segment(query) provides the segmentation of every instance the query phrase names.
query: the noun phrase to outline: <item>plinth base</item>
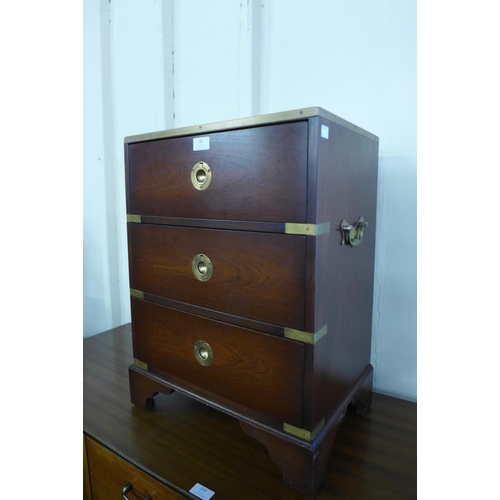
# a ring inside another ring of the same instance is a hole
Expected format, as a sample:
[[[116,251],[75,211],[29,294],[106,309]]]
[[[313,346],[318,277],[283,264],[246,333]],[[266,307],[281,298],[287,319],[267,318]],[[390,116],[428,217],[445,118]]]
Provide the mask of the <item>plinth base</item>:
[[[309,497],[313,497],[319,490],[325,481],[329,459],[337,433],[343,421],[349,405],[355,406],[357,414],[364,415],[369,409],[371,404],[373,372],[373,367],[369,365],[341,403],[329,417],[320,433],[311,442],[301,439],[276,428],[261,423],[250,417],[218,403],[212,403],[204,397],[199,396],[175,383],[165,381],[159,376],[130,364],[129,375],[131,402],[142,409],[148,410],[154,407],[154,397],[160,392],[167,395],[177,391],[226,413],[238,419],[243,430],[250,436],[264,444],[272,460],[280,467],[283,477],[283,485]]]

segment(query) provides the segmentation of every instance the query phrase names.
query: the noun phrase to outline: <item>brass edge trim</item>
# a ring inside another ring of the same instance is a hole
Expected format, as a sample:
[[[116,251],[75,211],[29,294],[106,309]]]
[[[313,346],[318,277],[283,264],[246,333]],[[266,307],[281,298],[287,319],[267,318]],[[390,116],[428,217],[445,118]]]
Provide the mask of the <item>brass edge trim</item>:
[[[148,369],[148,364],[141,361],[135,358],[134,359],[134,365],[142,369],[147,371]]]
[[[304,429],[298,428],[289,424],[285,423],[283,425],[283,429],[284,431],[300,438],[304,439],[308,441],[311,441],[311,432]]]
[[[313,224],[293,223],[285,223],[285,234],[287,234],[317,236],[331,232],[330,231],[330,223]]]
[[[332,122],[356,132],[378,142],[380,141],[377,136],[319,107],[311,107],[301,109],[255,116],[232,120],[211,123],[203,125],[197,125],[130,136],[124,137],[124,143],[128,144],[137,142],[167,138],[198,134],[203,134],[247,127],[297,120],[320,116],[327,119]]]
[[[379,143],[379,137],[358,126],[331,113],[322,108],[319,108],[319,116],[327,119],[332,122],[344,127]]]
[[[321,431],[325,425],[325,418],[323,418],[312,432],[307,430],[296,427],[286,423],[283,424],[283,430],[288,433],[300,438],[310,441],[314,440]]]
[[[144,299],[144,292],[138,290],[132,289],[130,289],[130,295],[133,297],[140,299]]]
[[[314,344],[316,343],[327,334],[327,324],[316,333],[310,333],[297,330],[289,328],[284,328],[284,336],[289,339],[298,341],[309,344]]]
[[[137,223],[141,223],[141,215],[135,215],[127,214],[127,222]]]

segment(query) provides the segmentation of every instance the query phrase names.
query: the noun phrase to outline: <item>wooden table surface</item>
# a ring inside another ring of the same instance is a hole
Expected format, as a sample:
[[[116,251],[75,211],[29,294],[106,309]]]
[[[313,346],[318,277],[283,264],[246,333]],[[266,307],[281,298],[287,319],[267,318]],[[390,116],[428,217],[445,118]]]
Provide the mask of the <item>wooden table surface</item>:
[[[255,500],[274,499],[305,500],[303,496],[283,486],[281,472],[269,456],[264,446],[244,433],[236,419],[178,393],[167,396],[158,394],[154,410],[143,411],[130,403],[128,380],[128,366],[133,362],[130,324],[84,339],[83,414],[84,432],[104,445],[190,498],[196,498],[187,493],[197,482],[216,492],[212,500],[250,499]],[[374,393],[371,411],[364,418],[349,410],[337,436],[329,463],[327,480],[315,498],[319,500],[328,499],[366,499],[401,500],[417,498],[417,404]]]

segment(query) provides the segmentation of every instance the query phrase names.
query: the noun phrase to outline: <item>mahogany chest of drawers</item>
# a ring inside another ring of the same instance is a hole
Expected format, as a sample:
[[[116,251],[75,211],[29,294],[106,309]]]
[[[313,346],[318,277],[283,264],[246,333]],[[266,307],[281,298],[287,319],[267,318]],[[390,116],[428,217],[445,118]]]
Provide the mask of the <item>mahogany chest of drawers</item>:
[[[126,191],[134,364],[129,367],[131,401],[146,410],[154,406],[154,394],[179,391],[237,418],[245,432],[262,441],[283,472],[284,485],[311,496],[321,487],[336,433],[350,403],[362,414],[370,408],[373,369],[370,364],[377,183],[378,138],[318,107],[306,109],[134,136],[125,138]]]

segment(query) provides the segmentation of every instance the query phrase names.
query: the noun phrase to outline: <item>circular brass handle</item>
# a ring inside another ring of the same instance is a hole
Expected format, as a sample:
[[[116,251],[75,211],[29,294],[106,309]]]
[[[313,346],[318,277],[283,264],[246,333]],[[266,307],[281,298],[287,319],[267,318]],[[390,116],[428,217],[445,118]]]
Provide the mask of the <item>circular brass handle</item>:
[[[210,346],[207,342],[201,340],[194,343],[194,354],[197,361],[203,366],[210,366],[213,361],[213,352]]]
[[[193,167],[191,173],[191,181],[196,190],[206,190],[209,186],[211,182],[212,177],[212,173],[210,168],[208,164],[204,162],[197,162]]]
[[[212,264],[210,260],[205,254],[199,254],[195,256],[192,262],[192,270],[195,277],[200,281],[204,282],[209,280],[212,275],[213,269]]]

